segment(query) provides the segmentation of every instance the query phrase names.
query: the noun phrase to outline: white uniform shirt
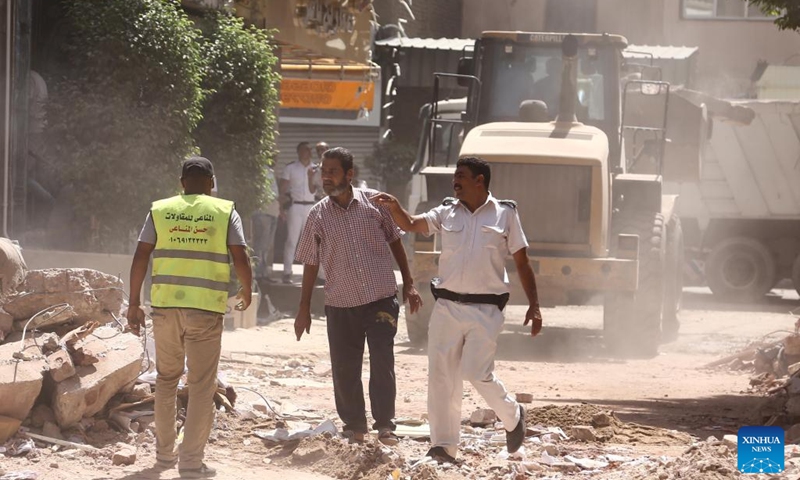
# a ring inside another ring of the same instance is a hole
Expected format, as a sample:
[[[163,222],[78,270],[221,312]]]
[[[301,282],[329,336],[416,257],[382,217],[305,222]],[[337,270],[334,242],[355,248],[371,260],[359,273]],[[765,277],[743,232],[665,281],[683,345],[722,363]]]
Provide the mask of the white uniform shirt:
[[[501,204],[490,194],[485,204],[471,212],[457,200],[449,205],[441,205],[423,214],[428,226],[429,235],[433,233],[441,233],[442,241],[442,251],[439,261],[439,275],[441,282],[437,287],[464,294],[502,294],[509,291],[506,281],[505,264],[508,256],[528,246],[521,224],[517,210],[513,207]]]
[[[289,192],[294,202],[315,202],[315,195],[309,191],[308,178],[308,171],[312,165],[304,166],[300,161],[293,161],[285,167],[280,178],[289,181]]]

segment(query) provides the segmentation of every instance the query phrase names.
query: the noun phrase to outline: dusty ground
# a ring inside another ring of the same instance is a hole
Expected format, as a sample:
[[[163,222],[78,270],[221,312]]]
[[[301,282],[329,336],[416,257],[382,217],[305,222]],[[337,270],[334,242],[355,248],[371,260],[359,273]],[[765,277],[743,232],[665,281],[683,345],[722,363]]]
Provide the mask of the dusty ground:
[[[533,340],[519,327],[524,308],[509,307],[506,332],[501,336],[496,371],[511,393],[533,393],[534,402],[528,406],[530,426],[560,427],[569,435],[571,426],[591,424],[593,412],[613,412],[611,427],[597,428],[598,440],[584,442],[531,431],[522,455],[509,461],[500,441],[491,439],[499,430],[464,427],[463,467],[412,466],[429,448],[427,441],[404,438],[400,445],[387,449],[371,443],[360,447],[346,445],[338,439],[320,436],[282,446],[266,442],[251,433],[275,428],[275,421],[248,406],[265,402],[257,395],[239,388],[237,406],[248,411],[243,419],[220,412],[208,451],[208,462],[218,468],[220,480],[278,478],[287,474],[296,479],[363,478],[386,480],[396,471],[399,478],[526,478],[525,469],[535,478],[679,478],[718,479],[737,478],[735,454],[720,443],[707,443],[707,437],[735,434],[739,426],[757,423],[756,408],[762,398],[747,391],[751,373],[702,368],[709,362],[737,351],[754,341],[794,329],[795,316],[789,313],[800,306],[796,292],[784,290],[759,305],[718,304],[703,289],[686,289],[680,339],[662,347],[660,355],[652,359],[622,361],[605,354],[601,343],[602,307],[592,306],[545,309],[543,334]],[[315,320],[310,333],[297,343],[289,318],[255,329],[226,332],[223,341],[224,358],[221,367],[231,385],[252,389],[269,399],[274,409],[292,419],[288,428],[314,427],[326,418],[339,423],[334,410],[324,319]],[[82,478],[137,479],[177,478],[177,470],[160,473],[152,469],[154,444],[150,433],[131,434],[111,433],[100,437],[88,432],[87,441],[108,451],[94,455],[40,448],[28,457],[0,457],[0,468],[8,472],[35,471],[40,479]],[[398,389],[397,417],[420,421],[426,410],[426,356],[408,344],[402,320],[396,348]],[[131,467],[112,466],[109,453],[119,441],[138,445],[137,460]],[[606,466],[587,467],[579,474],[573,466],[557,464],[567,455],[606,462]],[[468,384],[465,388],[462,417],[486,405]],[[543,449],[552,453],[557,465],[541,467]],[[365,387],[368,380],[368,358],[364,370]]]

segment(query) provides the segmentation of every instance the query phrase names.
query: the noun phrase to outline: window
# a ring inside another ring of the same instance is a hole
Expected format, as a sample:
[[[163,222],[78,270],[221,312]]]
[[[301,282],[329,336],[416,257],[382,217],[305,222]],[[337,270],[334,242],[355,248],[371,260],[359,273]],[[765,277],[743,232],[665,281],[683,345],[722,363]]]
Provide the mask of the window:
[[[735,20],[773,20],[773,18],[767,16],[760,10],[758,6],[744,0],[683,0],[682,9],[682,16],[686,19],[712,19]]]

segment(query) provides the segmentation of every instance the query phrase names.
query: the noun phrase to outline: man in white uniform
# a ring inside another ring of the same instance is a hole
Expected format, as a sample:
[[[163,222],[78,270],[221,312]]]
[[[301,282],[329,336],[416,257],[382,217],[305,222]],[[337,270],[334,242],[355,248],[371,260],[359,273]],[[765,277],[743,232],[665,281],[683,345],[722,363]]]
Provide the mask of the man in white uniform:
[[[430,320],[428,340],[429,375],[428,382],[428,405],[432,446],[427,455],[440,462],[454,463],[459,445],[463,380],[468,380],[496,413],[507,430],[507,450],[512,453],[519,449],[525,437],[525,411],[506,390],[493,371],[497,339],[503,328],[504,318],[503,312],[509,293],[505,278],[505,263],[508,256],[513,255],[518,273],[530,305],[523,325],[532,322],[531,335],[540,333],[542,321],[534,275],[527,254],[527,243],[514,201],[496,200],[488,190],[491,174],[489,164],[482,159],[469,157],[459,160],[452,180],[456,198],[447,198],[440,206],[420,215],[412,216],[401,207],[396,198],[384,193],[373,196],[372,201],[388,206],[398,226],[405,231],[425,234],[440,233],[442,237],[442,250],[439,262],[439,278],[433,280],[432,291],[437,299]]]
[[[301,142],[297,147],[298,160],[288,164],[283,171],[279,183],[279,190],[281,198],[281,203],[284,207],[287,220],[287,236],[285,244],[283,257],[284,267],[282,281],[287,284],[292,283],[292,266],[299,237],[312,206],[316,203],[314,195],[309,188],[309,172],[311,168],[312,150],[307,142]]]

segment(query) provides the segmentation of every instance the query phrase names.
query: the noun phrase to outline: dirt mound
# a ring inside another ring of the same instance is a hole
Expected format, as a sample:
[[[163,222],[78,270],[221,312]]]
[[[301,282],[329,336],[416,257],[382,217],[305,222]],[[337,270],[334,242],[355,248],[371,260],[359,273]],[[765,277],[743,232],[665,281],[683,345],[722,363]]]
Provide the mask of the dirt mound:
[[[595,432],[596,440],[600,442],[648,445],[687,445],[695,441],[693,437],[684,433],[651,426],[624,422],[618,419],[613,412],[591,404],[580,405],[551,405],[531,409],[527,411],[526,419],[529,426],[540,425],[547,427],[560,427],[569,435],[572,426],[592,426]]]
[[[344,440],[327,434],[301,440],[291,455],[283,460],[294,467],[308,468],[313,471],[345,480],[367,479],[371,480],[386,479],[396,468],[402,468],[402,461],[388,453],[377,444],[370,442],[361,445],[348,443]]]
[[[679,457],[662,464],[649,468],[647,472],[636,473],[631,476],[632,480],[649,480],[655,478],[666,480],[736,480],[746,478],[736,470],[737,461],[735,451],[719,441],[697,443],[691,446]]]
[[[565,430],[573,426],[580,425],[592,425],[592,419],[594,415],[606,412],[606,411],[597,406],[589,404],[582,404],[580,405],[550,405],[528,409],[526,415],[526,422],[530,425],[541,425],[547,427],[559,427]]]

